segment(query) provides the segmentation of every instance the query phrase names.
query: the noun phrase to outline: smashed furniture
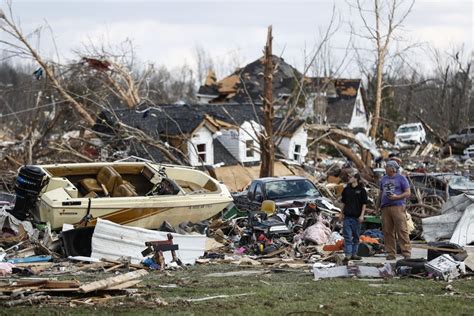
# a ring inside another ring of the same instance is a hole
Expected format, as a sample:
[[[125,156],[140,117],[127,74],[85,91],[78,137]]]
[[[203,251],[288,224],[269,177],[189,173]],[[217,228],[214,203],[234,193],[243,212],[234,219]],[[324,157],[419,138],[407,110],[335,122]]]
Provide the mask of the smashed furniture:
[[[224,209],[233,200],[226,187],[205,173],[188,167],[155,164],[144,162],[98,162],[96,163],[80,163],[28,166],[21,168],[17,187],[21,187],[17,192],[17,200],[14,209],[10,211],[18,218],[23,219],[31,213],[37,220],[50,223],[52,229],[59,229],[64,223],[71,224],[83,223],[94,226],[98,217],[121,224],[146,228],[158,228],[164,220],[176,225],[186,220],[196,222],[212,217]],[[35,176],[35,182],[23,175],[26,171]],[[36,207],[34,202],[38,197],[40,201]]]
[[[167,233],[167,240],[153,241],[149,241],[144,244],[148,247],[142,253],[143,256],[147,256],[151,253],[154,253],[153,260],[160,265],[160,270],[164,270],[165,266],[165,260],[163,252],[170,251],[172,256],[172,260],[180,265],[181,265],[181,262],[177,256],[176,252],[179,248],[178,244],[173,244],[173,237],[171,233]]]

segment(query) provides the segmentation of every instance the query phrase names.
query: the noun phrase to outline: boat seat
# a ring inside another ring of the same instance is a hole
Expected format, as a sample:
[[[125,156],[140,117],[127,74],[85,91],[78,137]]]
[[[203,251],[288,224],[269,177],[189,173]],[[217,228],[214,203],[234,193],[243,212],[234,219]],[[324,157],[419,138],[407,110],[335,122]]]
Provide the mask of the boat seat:
[[[111,166],[105,166],[100,169],[97,175],[96,179],[92,178],[86,178],[81,180],[80,183],[84,189],[88,192],[104,193],[107,195],[113,195],[114,190],[123,183],[121,175]]]
[[[192,182],[187,181],[183,180],[175,180],[175,181],[178,185],[184,189],[189,189],[191,191],[196,191],[204,189],[200,186]],[[188,190],[184,190],[186,191]]]
[[[202,187],[205,189],[211,192],[217,191],[218,189],[216,185],[212,180],[208,180],[204,186]]]
[[[83,196],[86,198],[97,198],[98,196],[98,194],[96,192],[92,191],[91,191],[85,195]]]
[[[138,195],[132,185],[128,183],[121,183],[113,192],[113,197],[131,197],[136,196]]]

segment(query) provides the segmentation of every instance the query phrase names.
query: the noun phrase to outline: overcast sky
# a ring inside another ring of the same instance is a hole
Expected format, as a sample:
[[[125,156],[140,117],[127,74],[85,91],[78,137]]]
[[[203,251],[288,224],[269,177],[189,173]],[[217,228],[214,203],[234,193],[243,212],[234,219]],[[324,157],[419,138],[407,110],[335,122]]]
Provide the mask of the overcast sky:
[[[218,61],[236,57],[245,64],[261,56],[268,25],[273,24],[274,54],[281,55],[289,62],[302,69],[305,48],[309,51],[318,40],[319,30],[326,28],[330,19],[333,2],[324,0],[304,1],[291,0],[283,1],[197,1],[169,1],[99,0],[89,1],[69,0],[53,1],[31,0],[16,0],[13,5],[14,14],[20,21],[24,32],[30,32],[47,21],[54,31],[56,43],[62,56],[67,59],[73,56],[71,51],[90,41],[97,43],[118,43],[128,38],[132,40],[136,48],[136,53],[141,60],[174,67],[187,63],[193,66],[195,61],[195,48],[200,45]],[[452,46],[464,43],[467,52],[472,52],[473,32],[473,0],[417,0],[411,13],[405,21],[403,37],[413,42],[424,42],[446,51]],[[355,0],[336,0],[335,5],[344,23],[330,42],[336,55],[347,43],[349,29],[346,22],[352,21],[357,29],[361,28],[361,22],[354,10],[350,10],[348,3],[354,4]],[[52,54],[52,42],[46,34],[42,35],[39,45],[44,54]]]

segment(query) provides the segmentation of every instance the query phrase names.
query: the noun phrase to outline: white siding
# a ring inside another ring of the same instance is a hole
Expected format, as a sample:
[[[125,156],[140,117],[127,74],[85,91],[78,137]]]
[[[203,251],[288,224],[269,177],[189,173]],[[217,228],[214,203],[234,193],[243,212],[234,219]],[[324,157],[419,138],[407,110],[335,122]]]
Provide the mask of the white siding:
[[[237,159],[241,162],[251,162],[260,161],[260,156],[257,138],[256,133],[260,132],[262,128],[258,123],[253,121],[249,122],[245,122],[241,125],[240,129],[239,138],[239,153]],[[247,157],[246,154],[247,150],[246,143],[249,140],[253,140],[255,148],[253,157]]]
[[[300,154],[299,158],[297,162],[302,163],[305,161],[305,157],[308,153],[307,142],[308,135],[306,131],[302,125],[292,136],[291,138],[287,137],[282,138],[282,140],[278,146],[280,150],[285,156],[288,160],[294,160],[295,148],[296,145],[300,145]]]
[[[197,94],[198,102],[200,104],[209,104],[209,102],[219,96],[215,95],[207,95]]]
[[[367,130],[368,128],[368,122],[366,114],[364,105],[363,104],[363,100],[361,96],[361,92],[359,87],[352,115],[351,120],[348,126],[349,129],[358,129]]]
[[[214,164],[214,154],[212,134],[207,127],[202,127],[196,131],[192,136],[191,140],[188,141],[188,150],[190,162],[192,166],[197,166],[203,164],[210,165]],[[197,151],[197,145],[205,143],[206,157],[206,161],[202,162],[199,158]]]

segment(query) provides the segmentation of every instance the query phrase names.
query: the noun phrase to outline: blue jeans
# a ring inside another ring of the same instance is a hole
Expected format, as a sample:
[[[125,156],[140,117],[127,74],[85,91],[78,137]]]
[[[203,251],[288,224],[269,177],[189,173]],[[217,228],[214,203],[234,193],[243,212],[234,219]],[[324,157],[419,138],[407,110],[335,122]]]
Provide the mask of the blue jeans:
[[[359,242],[360,230],[360,226],[358,218],[348,217],[344,217],[343,224],[344,249],[344,251],[346,256],[356,255],[358,250]]]

